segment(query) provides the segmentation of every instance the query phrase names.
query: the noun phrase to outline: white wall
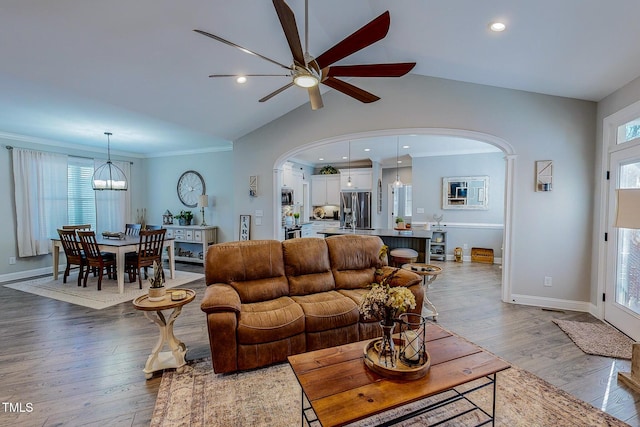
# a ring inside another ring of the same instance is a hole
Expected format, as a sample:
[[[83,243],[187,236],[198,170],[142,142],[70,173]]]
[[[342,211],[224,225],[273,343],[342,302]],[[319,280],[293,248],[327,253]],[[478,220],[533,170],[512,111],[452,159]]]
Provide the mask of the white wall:
[[[510,143],[516,152],[514,181],[512,282],[514,294],[573,301],[589,301],[592,234],[593,176],[596,103],[426,77],[410,75],[397,79],[368,79],[364,87],[382,98],[380,102],[364,105],[334,91],[324,94],[325,109],[314,111],[305,105],[234,142],[236,193],[240,191],[249,174],[258,174],[263,185],[263,196],[251,201],[236,199],[236,212],[250,212],[258,208],[265,212],[263,226],[255,227],[253,238],[273,238],[273,167],[284,154],[294,152],[305,145],[346,135],[377,130],[417,128],[438,128],[468,130],[496,136]],[[546,193],[534,192],[534,164],[535,160],[554,160],[554,190]],[[553,276],[553,287],[543,287],[543,276]]]
[[[233,152],[226,151],[144,159],[144,176],[147,186],[147,195],[145,202],[147,209],[147,222],[151,224],[162,224],[162,214],[168,209],[174,215],[183,210],[191,210],[194,215],[194,224],[201,224],[202,220],[200,208],[188,208],[181,203],[177,196],[177,182],[182,173],[188,170],[195,170],[203,176],[206,188],[206,193],[209,197],[209,207],[205,209],[206,224],[218,226],[218,242],[237,240],[237,230],[234,232],[234,197],[248,197],[249,187],[249,180],[247,176],[242,193],[235,193],[232,182],[233,170]]]

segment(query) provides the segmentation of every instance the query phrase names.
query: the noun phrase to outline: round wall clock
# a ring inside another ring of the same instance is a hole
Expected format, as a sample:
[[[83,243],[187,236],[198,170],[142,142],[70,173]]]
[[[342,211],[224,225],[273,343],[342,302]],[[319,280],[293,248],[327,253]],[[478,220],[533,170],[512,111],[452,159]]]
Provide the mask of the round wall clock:
[[[190,170],[183,173],[180,177],[177,183],[177,193],[180,200],[185,206],[194,208],[196,207],[200,196],[206,193],[205,183],[203,178],[197,171]]]

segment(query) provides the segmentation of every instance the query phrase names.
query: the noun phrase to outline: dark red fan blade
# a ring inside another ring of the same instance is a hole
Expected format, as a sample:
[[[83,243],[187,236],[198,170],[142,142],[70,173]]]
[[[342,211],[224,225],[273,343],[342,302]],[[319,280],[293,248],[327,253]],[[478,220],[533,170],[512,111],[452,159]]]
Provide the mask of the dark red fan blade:
[[[390,22],[390,16],[388,10],[381,15],[364,26],[331,48],[315,59],[321,69],[326,67],[384,38],[389,30]]]
[[[374,102],[380,99],[380,98],[364,90],[343,81],[332,77],[328,77],[327,79],[322,82],[324,84],[347,95],[352,97],[364,103],[369,103]]]
[[[328,76],[333,77],[400,77],[408,73],[417,64],[414,62],[412,63],[400,63],[378,64],[357,65],[343,66],[333,66],[329,67]]]
[[[287,4],[282,0],[272,0],[277,13],[286,38],[288,42],[293,58],[295,64],[302,66],[306,65],[294,14]]]

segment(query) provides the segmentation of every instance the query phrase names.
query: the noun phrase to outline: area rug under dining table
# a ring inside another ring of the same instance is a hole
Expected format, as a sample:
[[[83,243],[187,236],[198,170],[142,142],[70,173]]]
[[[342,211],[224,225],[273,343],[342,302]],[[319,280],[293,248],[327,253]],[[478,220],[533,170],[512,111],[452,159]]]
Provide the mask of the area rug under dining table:
[[[214,374],[210,359],[201,359],[190,363],[183,373],[168,370],[163,374],[151,423],[151,427],[258,426],[283,427],[301,426],[301,389],[289,365],[285,363],[251,371],[229,374]],[[627,426],[627,424],[559,389],[531,373],[518,368],[513,367],[498,374],[496,404],[496,425],[508,427],[521,426],[531,427],[562,426]],[[384,420],[427,404],[426,399],[381,415],[357,422],[352,426],[367,427],[380,424]],[[432,413],[399,424],[403,426],[421,426],[430,425],[451,415],[454,408],[446,407]],[[484,389],[471,394],[471,401],[486,409],[490,409],[492,398],[490,390]],[[446,426],[477,425],[482,414],[474,413],[462,419],[450,421]],[[463,399],[459,405],[469,405]],[[429,398],[429,404],[435,398]],[[456,410],[466,408],[458,406]]]
[[[105,274],[102,281],[102,290],[97,291],[97,279],[90,274],[87,283],[87,287],[77,286],[77,271],[71,273],[67,279],[67,283],[63,283],[62,273],[56,281],[50,276],[36,278],[23,281],[4,284],[5,287],[33,294],[95,309],[103,309],[124,302],[130,301],[141,295],[148,293],[149,284],[147,280],[142,281],[143,289],[139,289],[138,281],[131,283],[125,282],[125,293],[119,293],[116,281],[108,279]],[[203,278],[203,274],[181,271],[175,271],[175,278],[170,278],[167,274],[165,285],[167,289],[185,285],[195,280]]]

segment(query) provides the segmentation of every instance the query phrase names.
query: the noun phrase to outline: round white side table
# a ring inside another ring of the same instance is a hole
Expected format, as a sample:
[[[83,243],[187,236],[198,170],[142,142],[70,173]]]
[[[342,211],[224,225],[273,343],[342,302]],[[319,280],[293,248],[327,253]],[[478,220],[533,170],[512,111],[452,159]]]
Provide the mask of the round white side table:
[[[179,373],[186,364],[185,356],[188,349],[184,343],[175,337],[173,330],[174,323],[181,312],[183,306],[194,300],[196,294],[195,291],[188,289],[169,289],[164,300],[156,302],[150,302],[147,295],[142,295],[134,300],[133,304],[136,309],[143,311],[145,316],[159,327],[159,338],[151,353],[148,357],[143,371],[147,380],[152,378],[154,372],[175,367]],[[184,299],[176,301],[171,299],[172,293],[178,291],[185,291],[187,295]],[[173,309],[169,316],[165,317],[163,310],[170,310]],[[166,343],[169,347],[169,351],[161,351]]]

